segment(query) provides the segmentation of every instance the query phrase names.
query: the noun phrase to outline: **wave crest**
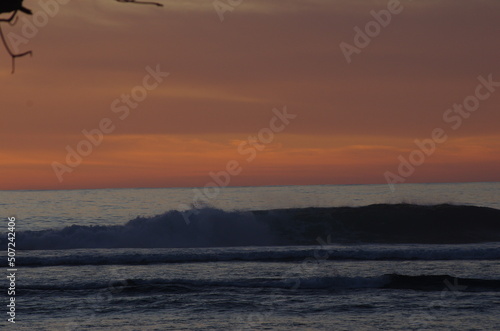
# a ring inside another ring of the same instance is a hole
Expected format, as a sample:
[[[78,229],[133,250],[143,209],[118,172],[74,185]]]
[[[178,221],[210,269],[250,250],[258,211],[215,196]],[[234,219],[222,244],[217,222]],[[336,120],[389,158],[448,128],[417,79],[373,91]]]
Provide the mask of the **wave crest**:
[[[332,243],[463,243],[496,242],[500,241],[500,210],[483,207],[447,205],[424,206],[405,204],[388,205],[383,204],[360,207],[305,208],[258,211],[224,211],[212,208],[205,208],[189,212],[189,225],[185,220],[185,212],[173,211],[152,217],[139,217],[119,226],[85,226],[75,225],[60,229],[18,232],[16,240],[19,249],[33,250],[87,248],[160,248],[256,246],[305,245],[318,245],[317,237],[329,235]]]

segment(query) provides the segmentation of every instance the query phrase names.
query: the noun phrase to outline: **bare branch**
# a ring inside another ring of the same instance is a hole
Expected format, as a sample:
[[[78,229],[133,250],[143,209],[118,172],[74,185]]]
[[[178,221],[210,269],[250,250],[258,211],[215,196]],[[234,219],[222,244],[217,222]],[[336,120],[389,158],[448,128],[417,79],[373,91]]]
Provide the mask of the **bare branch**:
[[[163,7],[163,4],[155,2],[144,1],[130,0],[115,0],[118,2],[131,3],[140,4],[151,5],[155,5],[161,7]]]
[[[14,19],[16,15],[17,11],[17,10],[13,12],[11,16],[7,19],[0,19],[0,22],[6,22],[12,25],[16,23],[15,22],[16,20]],[[14,20],[14,23],[11,22]]]
[[[26,14],[31,15],[32,11],[22,6],[22,0],[13,3],[7,2],[1,2],[0,11],[0,13],[4,13],[13,12],[9,18],[4,19],[0,19],[0,38],[5,48],[11,57],[12,59],[12,73],[16,72],[15,71],[15,58],[22,57],[28,55],[33,55],[32,51],[28,51],[21,53],[15,53],[11,50],[7,41],[3,33],[1,25],[2,22],[8,23],[12,25],[16,24],[18,18],[16,15],[18,11],[20,11]],[[163,4],[156,2],[151,1],[133,0],[116,0],[117,2],[130,3],[140,4],[147,5],[152,5],[162,7]],[[4,0],[0,0],[1,1],[6,1]]]
[[[21,53],[15,54],[10,48],[6,40],[2,30],[1,23],[0,26],[0,38],[4,44],[5,48],[11,57],[12,59],[12,75],[15,71],[15,59],[18,57],[22,57],[28,55],[32,56],[32,51],[29,51]],[[14,11],[10,18],[8,19],[4,19],[0,20],[0,22],[7,22],[12,25],[16,22],[15,18],[17,11]]]

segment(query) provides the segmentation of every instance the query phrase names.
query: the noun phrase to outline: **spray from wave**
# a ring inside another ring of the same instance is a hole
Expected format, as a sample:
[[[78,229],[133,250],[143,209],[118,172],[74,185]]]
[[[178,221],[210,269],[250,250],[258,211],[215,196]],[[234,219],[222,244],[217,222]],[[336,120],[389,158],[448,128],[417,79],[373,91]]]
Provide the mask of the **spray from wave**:
[[[500,210],[485,207],[445,205],[425,206],[406,204],[387,205],[380,204],[360,207],[304,208],[256,211],[224,211],[212,208],[204,208],[192,213],[189,224],[186,223],[182,212],[174,211],[151,217],[140,217],[119,226],[79,226],[75,225],[60,229],[18,232],[16,242],[19,249],[30,250],[89,248],[175,248],[198,247],[264,246],[303,245],[318,245],[317,238],[329,236],[330,243],[405,243],[456,244],[500,241]],[[5,238],[0,242],[5,245]]]

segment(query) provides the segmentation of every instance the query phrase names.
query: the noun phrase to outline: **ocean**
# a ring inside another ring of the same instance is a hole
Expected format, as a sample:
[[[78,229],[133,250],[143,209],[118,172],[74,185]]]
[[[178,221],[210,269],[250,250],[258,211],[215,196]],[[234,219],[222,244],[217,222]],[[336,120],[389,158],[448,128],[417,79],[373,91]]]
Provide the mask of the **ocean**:
[[[220,188],[202,196],[203,189],[184,188],[71,190],[63,191],[0,191],[0,208],[3,219],[1,265],[4,271],[4,318],[1,329],[10,330],[500,330],[500,183],[457,183],[453,184],[400,184],[392,192],[387,185],[348,185],[245,187]],[[8,243],[15,243],[15,251],[8,252]],[[8,306],[15,297],[14,309]],[[13,285],[15,294],[7,294]]]

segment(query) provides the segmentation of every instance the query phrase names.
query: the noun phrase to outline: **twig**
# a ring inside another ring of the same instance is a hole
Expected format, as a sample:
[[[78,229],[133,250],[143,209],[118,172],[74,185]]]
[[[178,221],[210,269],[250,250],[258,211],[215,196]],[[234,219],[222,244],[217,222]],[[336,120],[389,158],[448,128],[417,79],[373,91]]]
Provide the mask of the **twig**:
[[[163,4],[155,2],[144,1],[130,0],[115,0],[118,2],[133,3],[137,4],[154,5],[161,7],[163,7]]]
[[[2,28],[0,23],[0,37],[5,47],[5,48],[11,57],[12,61],[12,75],[15,71],[15,59],[18,57],[22,57],[28,55],[32,56],[32,51],[29,51],[17,54],[13,53],[8,44],[3,33],[3,32]],[[6,22],[11,23],[14,18],[17,11],[15,11],[11,17],[7,20],[4,20],[0,21],[1,22]]]

